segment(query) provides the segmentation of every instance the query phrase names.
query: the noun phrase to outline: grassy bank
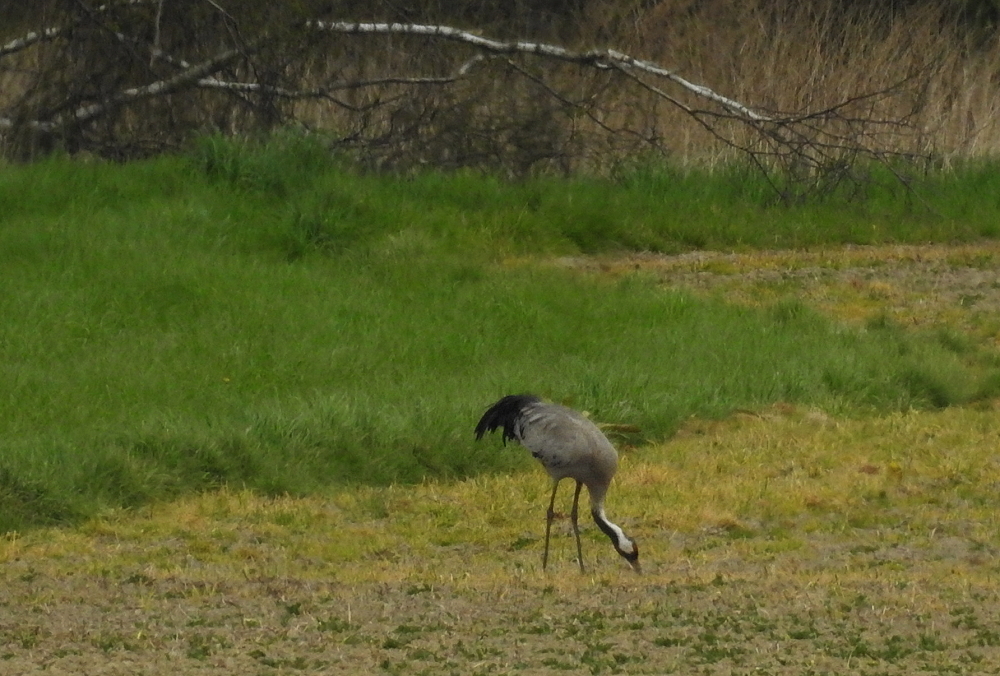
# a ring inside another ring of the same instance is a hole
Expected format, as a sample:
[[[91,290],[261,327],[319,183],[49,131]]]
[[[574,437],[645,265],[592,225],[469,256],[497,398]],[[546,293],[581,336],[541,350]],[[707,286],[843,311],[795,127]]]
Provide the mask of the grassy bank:
[[[129,506],[225,484],[274,494],[304,494],[334,483],[386,483],[505,470],[529,462],[522,454],[470,441],[480,411],[500,394],[529,390],[589,410],[598,421],[634,424],[641,432],[629,441],[666,438],[689,416],[715,417],[780,401],[798,402],[841,413],[947,406],[992,394],[996,367],[973,346],[947,338],[914,336],[885,321],[862,330],[840,327],[793,301],[756,311],[665,289],[640,272],[608,281],[530,263],[540,257],[629,249],[680,250],[689,247],[795,246],[849,242],[858,230],[870,238],[962,240],[989,234],[1000,204],[964,217],[965,203],[999,178],[992,170],[927,183],[936,214],[907,212],[906,197],[892,194],[799,209],[762,207],[752,180],[737,173],[697,176],[645,170],[612,182],[542,180],[511,185],[473,174],[392,178],[360,175],[328,161],[318,146],[293,138],[261,149],[208,140],[194,156],[121,166],[53,161],[0,171],[0,366],[3,385],[0,413],[0,530],[76,519],[106,507]]]

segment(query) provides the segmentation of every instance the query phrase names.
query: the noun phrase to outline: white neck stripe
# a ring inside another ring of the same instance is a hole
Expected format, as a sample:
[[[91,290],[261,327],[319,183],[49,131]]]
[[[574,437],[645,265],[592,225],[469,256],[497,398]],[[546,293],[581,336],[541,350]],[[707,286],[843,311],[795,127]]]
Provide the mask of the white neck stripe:
[[[625,534],[621,528],[607,519],[603,507],[592,512],[592,516],[601,528],[613,538],[618,549],[623,552],[629,554],[634,553],[634,546],[631,540]]]

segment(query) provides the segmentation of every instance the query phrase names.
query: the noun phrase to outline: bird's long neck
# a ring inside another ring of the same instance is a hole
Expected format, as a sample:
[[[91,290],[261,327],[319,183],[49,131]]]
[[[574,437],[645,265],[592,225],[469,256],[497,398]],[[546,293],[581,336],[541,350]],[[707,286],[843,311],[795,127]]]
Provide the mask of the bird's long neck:
[[[617,552],[628,561],[634,567],[638,567],[638,550],[633,540],[627,536],[621,528],[607,519],[602,504],[598,503],[592,504],[591,514],[594,520],[597,525],[610,539]]]
[[[598,526],[611,540],[616,549],[620,551],[630,546],[630,541],[621,528],[609,520],[607,518],[602,506],[592,508],[592,515],[595,522]]]

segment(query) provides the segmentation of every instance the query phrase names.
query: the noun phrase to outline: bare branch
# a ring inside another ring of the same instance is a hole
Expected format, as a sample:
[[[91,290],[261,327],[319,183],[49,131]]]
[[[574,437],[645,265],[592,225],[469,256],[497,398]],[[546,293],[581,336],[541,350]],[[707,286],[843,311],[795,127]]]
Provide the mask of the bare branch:
[[[564,106],[582,111],[591,120],[602,129],[609,133],[613,134],[619,131],[611,128],[600,119],[587,107],[568,99],[550,86],[541,78],[532,74],[512,61],[508,60],[508,65],[519,73],[524,77],[534,82],[548,93],[552,97],[561,102]]]
[[[244,53],[237,50],[229,50],[190,68],[170,78],[160,80],[145,86],[128,88],[108,99],[98,103],[78,108],[71,115],[48,121],[36,120],[29,122],[29,127],[38,131],[51,132],[71,124],[84,123],[100,115],[110,108],[126,103],[156,96],[165,95],[195,83],[206,75],[220,70]],[[0,118],[0,128],[10,128],[14,122],[8,118]]]
[[[10,41],[0,47],[0,58],[27,48],[37,43],[54,39],[66,33],[79,23],[79,20],[67,25],[50,27],[37,31],[30,32],[24,36]],[[159,2],[163,0],[124,0],[123,2],[100,5],[89,13],[96,14],[104,13],[121,8],[126,8],[137,5],[150,4],[154,2]]]
[[[708,99],[739,115],[751,120],[762,121],[771,119],[738,102],[722,95],[705,86],[692,83],[669,70],[647,61],[643,61],[612,49],[574,52],[559,46],[544,43],[520,41],[506,42],[483,37],[467,31],[448,26],[393,23],[362,23],[311,21],[306,24],[314,29],[351,34],[402,34],[435,37],[467,43],[490,52],[502,54],[523,53],[602,68],[623,67],[632,68],[666,78],[700,97]]]
[[[157,5],[156,16],[154,22],[154,35],[152,44],[150,48],[151,55],[150,60],[150,67],[152,67],[161,52],[161,27],[163,8],[163,0],[159,0]]]
[[[23,37],[11,41],[1,46],[0,47],[0,58],[12,53],[22,50],[39,42],[50,40],[57,37],[69,28],[67,27],[51,27],[38,32],[30,32]]]
[[[203,78],[196,81],[196,86],[207,89],[214,89],[245,93],[249,92],[266,94],[291,99],[309,99],[326,98],[334,91],[391,85],[408,85],[412,86],[433,85],[444,85],[453,83],[459,78],[455,77],[446,77],[436,78],[428,77],[418,78],[389,77],[375,79],[361,80],[337,83],[326,87],[303,90],[297,90],[279,87],[253,82],[238,82],[224,81],[213,78]]]

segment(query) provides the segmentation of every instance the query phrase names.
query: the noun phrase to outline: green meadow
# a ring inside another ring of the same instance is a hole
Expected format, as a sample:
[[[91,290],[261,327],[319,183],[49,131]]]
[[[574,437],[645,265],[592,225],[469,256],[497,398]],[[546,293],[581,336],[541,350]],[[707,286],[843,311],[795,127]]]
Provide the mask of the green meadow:
[[[541,177],[514,183],[478,173],[369,175],[331,156],[317,140],[288,134],[265,144],[206,138],[182,155],[120,165],[59,158],[0,170],[0,532],[77,522],[110,509],[139,506],[215,488],[247,489],[262,495],[311,495],[335,486],[399,484],[500,473],[531,465],[527,455],[490,443],[473,444],[472,430],[483,409],[502,394],[529,391],[588,411],[597,421],[621,425],[620,445],[668,440],[689,418],[717,419],[784,401],[847,417],[947,407],[993,397],[1000,387],[1000,363],[987,347],[950,334],[911,332],[883,318],[858,327],[838,323],[793,299],[753,308],[670,288],[641,271],[602,276],[558,262],[569,257],[637,252],[678,253],[698,249],[808,248],[869,243],[975,242],[996,235],[1000,222],[1000,169],[988,164],[914,175],[905,186],[874,167],[862,190],[836,191],[802,205],[788,205],[749,170],[684,171],[655,165],[630,167],[607,179]]]

